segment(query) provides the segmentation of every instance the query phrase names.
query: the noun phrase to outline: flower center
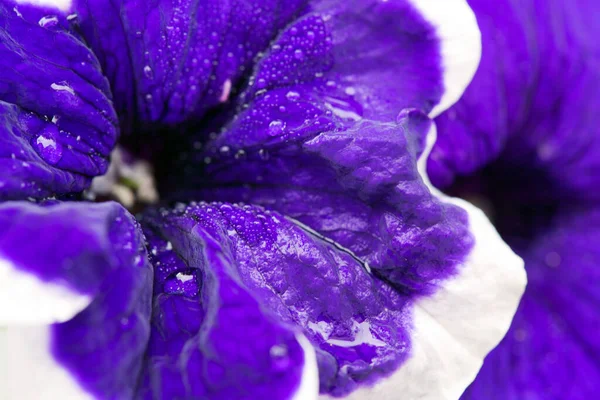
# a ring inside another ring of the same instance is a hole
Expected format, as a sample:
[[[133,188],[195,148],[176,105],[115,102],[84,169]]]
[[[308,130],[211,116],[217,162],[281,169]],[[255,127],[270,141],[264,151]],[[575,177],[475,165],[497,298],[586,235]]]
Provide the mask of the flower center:
[[[137,159],[121,147],[117,146],[113,151],[111,155],[111,162],[108,171],[104,175],[94,178],[91,187],[83,194],[86,198],[97,201],[112,200],[119,202],[129,210],[133,212],[139,212],[148,205],[154,204],[158,202],[159,198],[156,188],[152,165],[145,160]]]
[[[458,177],[451,187],[446,190],[449,195],[466,199],[484,211],[490,219],[504,240],[508,242],[515,251],[522,252],[527,249],[533,239],[551,224],[556,214],[561,199],[551,196],[552,193],[560,193],[553,189],[553,184],[543,171],[528,166],[516,165],[502,160],[498,160],[474,174],[464,177]]]

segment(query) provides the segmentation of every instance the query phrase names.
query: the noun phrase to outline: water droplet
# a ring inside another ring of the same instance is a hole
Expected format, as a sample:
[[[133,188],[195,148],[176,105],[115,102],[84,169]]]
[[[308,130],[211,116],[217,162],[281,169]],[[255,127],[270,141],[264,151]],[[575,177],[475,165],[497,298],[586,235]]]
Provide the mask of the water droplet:
[[[264,160],[268,160],[269,159],[269,155],[267,150],[263,149],[260,149],[258,153],[260,158]]]
[[[352,96],[356,94],[356,89],[352,87],[348,87],[345,89],[345,93],[350,96]]]
[[[145,65],[143,69],[144,75],[149,79],[153,79],[153,72],[152,68],[148,65]]]
[[[228,154],[230,151],[230,150],[229,146],[223,145],[225,146],[223,146],[219,149],[220,153],[224,154]]]
[[[39,26],[43,27],[44,28],[49,28],[55,26],[58,22],[58,18],[55,16],[43,16],[38,22]]]
[[[268,134],[271,136],[277,136],[281,134],[285,128],[285,124],[283,121],[279,120],[274,120],[270,122],[268,130]]]
[[[259,89],[261,89],[265,87],[266,85],[266,80],[263,78],[259,78],[256,82],[256,87]]]
[[[58,133],[58,128],[54,125],[48,124],[36,138],[33,144],[36,151],[47,163],[54,165],[62,158],[63,152],[62,145],[57,141]]]
[[[304,54],[302,50],[300,49],[296,49],[294,52],[294,56],[297,60],[301,60],[304,59]]]
[[[74,89],[71,87],[65,82],[62,82],[58,83],[53,83],[51,84],[51,88],[56,91],[63,92],[67,92],[73,95],[75,94]]]
[[[291,101],[296,101],[300,98],[300,94],[298,92],[294,91],[290,91],[286,94],[286,98]]]

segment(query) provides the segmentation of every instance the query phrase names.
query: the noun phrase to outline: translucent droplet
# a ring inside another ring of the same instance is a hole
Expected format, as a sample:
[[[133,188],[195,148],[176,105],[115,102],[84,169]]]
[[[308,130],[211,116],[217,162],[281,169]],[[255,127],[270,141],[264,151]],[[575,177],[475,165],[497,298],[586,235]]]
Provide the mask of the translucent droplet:
[[[279,120],[274,120],[270,122],[268,130],[268,134],[271,136],[277,136],[281,134],[285,128],[285,124],[283,121]]]
[[[220,147],[219,151],[221,151],[219,152],[223,154],[227,154],[231,151],[230,150],[229,146],[225,146],[227,145]]]
[[[300,94],[298,92],[294,91],[290,91],[286,94],[286,98],[291,101],[295,101],[299,99],[300,98]]]
[[[256,87],[260,89],[264,88],[266,85],[266,80],[262,78],[259,78],[256,82]]]
[[[43,16],[38,22],[39,26],[46,28],[52,27],[56,25],[58,22],[58,18],[55,16]]]
[[[263,149],[260,149],[258,153],[260,158],[264,160],[268,160],[269,159],[269,155],[267,150]]]
[[[67,92],[71,94],[72,95],[76,94],[75,93],[74,89],[65,82],[60,82],[62,83],[53,83],[51,84],[51,88],[56,91],[63,92]]]
[[[57,141],[58,133],[58,128],[54,125],[48,124],[35,139],[33,145],[38,154],[47,162],[53,165],[59,162],[63,154],[63,146]]]
[[[143,69],[144,75],[149,79],[153,79],[153,72],[152,68],[148,65],[145,65]]]
[[[304,59],[304,54],[302,50],[300,49],[296,49],[294,52],[294,56],[297,60],[301,60]]]

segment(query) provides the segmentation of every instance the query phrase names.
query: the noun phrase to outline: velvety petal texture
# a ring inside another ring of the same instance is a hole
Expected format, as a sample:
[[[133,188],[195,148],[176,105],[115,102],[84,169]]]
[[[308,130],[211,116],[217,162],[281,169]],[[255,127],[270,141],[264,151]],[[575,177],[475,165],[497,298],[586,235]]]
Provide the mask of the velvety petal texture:
[[[162,125],[172,126],[185,122],[198,122],[208,110],[230,101],[249,83],[254,86],[253,92],[273,86],[302,85],[316,80],[320,85],[324,85],[323,73],[330,70],[336,78],[339,101],[355,99],[374,109],[397,110],[407,106],[419,107],[429,112],[438,103],[445,108],[458,98],[473,75],[479,55],[479,36],[470,10],[462,0],[448,2],[395,0],[386,2],[368,1],[295,0],[286,2],[274,0],[250,4],[244,1],[211,1],[208,5],[196,0],[112,1],[108,4],[95,0],[76,0],[72,7],[77,16],[74,22],[97,56],[116,96],[116,106],[125,129],[155,130]],[[268,60],[260,77],[252,73],[255,62],[265,56]],[[355,111],[352,106],[341,104],[341,110]],[[455,17],[443,20],[444,12]],[[343,90],[353,93],[344,95]]]
[[[108,163],[108,157],[116,141],[118,133],[117,119],[112,106],[109,84],[102,74],[97,59],[81,38],[70,26],[67,15],[55,9],[20,5],[8,0],[1,0],[0,5],[0,199],[39,198],[52,195],[81,191],[89,185],[93,177],[105,173]]]
[[[525,398],[535,400],[558,399],[581,400],[594,398],[597,394],[600,371],[598,367],[600,317],[598,313],[600,274],[600,251],[598,247],[600,240],[600,211],[596,208],[582,208],[563,211],[547,232],[535,239],[531,247],[524,256],[528,272],[529,286],[509,333],[499,346],[488,356],[478,377],[464,395],[462,399],[519,400]]]
[[[600,163],[600,130],[597,119],[600,102],[600,47],[596,38],[599,34],[600,3],[593,1],[505,1],[492,3],[481,0],[468,0],[475,12],[482,31],[483,46],[482,63],[471,85],[458,103],[436,119],[439,130],[439,140],[433,150],[428,166],[433,181],[441,187],[456,181],[450,190],[455,193],[466,192],[481,198],[507,241],[525,260],[530,284],[508,336],[488,357],[480,374],[465,395],[464,399],[587,399],[597,397],[599,374],[597,333],[599,324],[597,301],[600,295],[598,270],[598,214]]]
[[[227,101],[251,70],[253,61],[270,43],[281,29],[306,10],[306,2],[301,0],[287,1],[272,0],[257,2],[216,0],[208,2],[196,0],[154,0],[150,1],[118,0],[107,3],[101,0],[75,0],[72,7],[77,14],[77,25],[100,60],[104,72],[110,80],[116,100],[116,107],[125,128],[137,127],[157,129],[162,125],[175,125],[181,122],[199,120],[207,110]]]
[[[458,103],[437,119],[440,136],[429,163],[429,171],[434,183],[444,187],[451,182],[454,175],[467,175],[499,157],[514,166],[542,170],[557,189],[550,195],[561,198],[572,197],[600,200],[600,192],[596,189],[600,175],[600,128],[596,122],[597,110],[600,106],[600,46],[595,38],[600,35],[600,28],[596,22],[600,17],[600,6],[594,0],[512,1],[491,2],[483,0],[470,0],[482,30],[483,46],[482,62],[472,83]]]
[[[152,285],[152,271],[147,259],[143,237],[136,221],[117,203],[87,204],[65,203],[47,203],[40,205],[24,202],[8,202],[0,204],[0,353],[6,366],[2,369],[2,398],[131,398],[135,390],[150,332],[149,325]]]
[[[340,396],[393,375],[366,393],[353,393],[354,398],[372,395],[393,398],[394,393],[405,392],[410,397],[439,398],[440,393],[460,394],[475,372],[461,347],[467,345],[469,354],[484,355],[491,339],[501,337],[512,314],[496,313],[493,321],[483,317],[477,309],[493,298],[498,309],[514,309],[521,291],[500,275],[514,274],[520,263],[505,246],[476,249],[462,267],[464,276],[455,280],[437,293],[439,297],[415,304],[411,293],[403,293],[372,273],[368,265],[351,251],[293,219],[256,206],[221,203],[201,203],[150,212],[144,219],[155,271],[155,292],[152,339],[147,356],[147,371],[143,380],[144,397],[169,397],[250,398],[264,392],[275,398],[287,398],[295,391],[311,387],[317,391],[316,365],[321,393]],[[473,372],[463,379],[464,370],[457,375],[431,366],[431,347],[439,349],[440,344],[459,349],[437,357]],[[475,213],[474,228],[486,247],[498,240],[490,226]],[[480,321],[481,337],[475,338],[460,330],[476,321]],[[447,307],[459,307],[464,326],[454,321]],[[300,352],[299,335],[305,335],[312,345]],[[504,264],[489,263],[481,257],[499,256]],[[475,307],[468,305],[475,298],[482,302]],[[423,323],[430,338],[422,337]],[[411,373],[419,377],[417,382],[410,382]],[[479,275],[484,271],[490,275],[484,280]],[[432,386],[421,386],[429,378]],[[476,279],[480,285],[472,292],[474,285]],[[410,271],[398,265],[397,270]]]
[[[19,385],[38,352],[44,357],[36,373],[48,397],[104,398],[313,399],[319,397],[439,399],[458,397],[475,376],[485,355],[504,335],[526,284],[521,261],[503,242],[483,214],[465,202],[444,197],[429,185],[424,166],[437,132],[430,118],[456,101],[474,73],[480,54],[479,29],[465,1],[397,0],[308,0],[263,2],[176,0],[77,0],[51,15],[47,9],[23,7],[24,11],[41,14],[31,32],[6,25],[15,46],[44,46],[43,35],[62,35],[68,41],[61,49],[77,48],[76,65],[92,67],[85,89],[64,78],[49,87],[63,96],[96,91],[105,97],[89,99],[95,110],[76,103],[46,102],[65,113],[39,111],[38,120],[53,126],[72,118],[97,130],[99,170],[76,170],[87,177],[80,186],[53,188],[49,193],[66,193],[85,189],[90,177],[102,172],[117,135],[109,84],[126,146],[135,154],[152,160],[166,207],[151,208],[140,214],[144,235],[132,216],[115,203],[3,203],[7,234],[0,235],[0,254],[9,284],[24,299],[17,309],[2,308],[6,335],[15,342],[6,349],[19,363],[11,390],[21,396]],[[37,55],[49,65],[22,62],[32,80],[52,79],[70,71],[54,53]],[[30,82],[11,75],[6,78],[11,110],[29,112]],[[63,150],[56,166],[79,152],[43,135],[43,149]],[[5,5],[8,22],[36,19]],[[21,124],[19,114],[4,125],[12,132]],[[33,323],[36,339],[25,335]],[[27,296],[24,284],[40,296]],[[12,47],[7,58],[20,54]]]

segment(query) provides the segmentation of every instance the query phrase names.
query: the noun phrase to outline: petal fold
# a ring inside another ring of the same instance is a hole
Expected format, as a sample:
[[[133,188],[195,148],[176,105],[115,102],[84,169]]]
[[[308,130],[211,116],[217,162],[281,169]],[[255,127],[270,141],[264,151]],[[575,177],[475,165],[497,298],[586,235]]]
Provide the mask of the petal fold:
[[[149,323],[152,286],[151,269],[146,256],[143,237],[135,220],[117,203],[90,204],[74,203],[47,203],[40,205],[23,202],[7,202],[0,205],[0,272],[2,276],[0,302],[0,329],[4,340],[0,341],[2,357],[8,364],[6,384],[2,386],[2,398],[131,398],[134,393],[149,335]]]
[[[18,4],[5,0],[0,3],[0,105],[0,199],[22,199],[28,197],[38,198],[80,191],[88,187],[92,178],[105,172],[109,156],[118,136],[117,118],[113,109],[108,81],[103,77],[98,61],[79,35],[71,28],[66,14],[58,10]]]

